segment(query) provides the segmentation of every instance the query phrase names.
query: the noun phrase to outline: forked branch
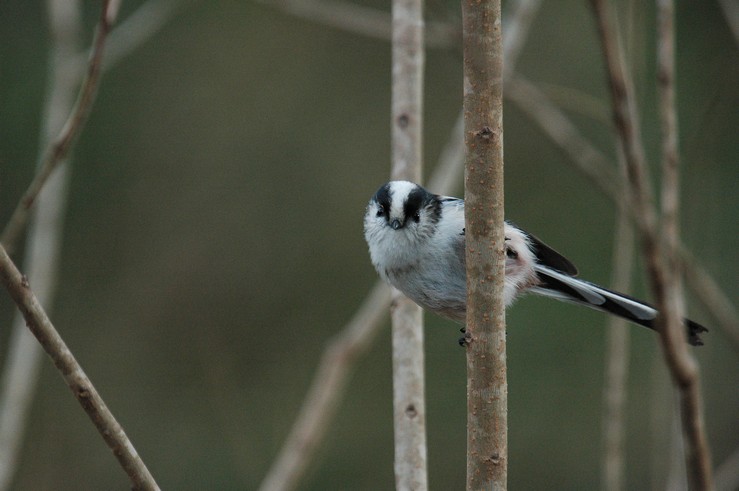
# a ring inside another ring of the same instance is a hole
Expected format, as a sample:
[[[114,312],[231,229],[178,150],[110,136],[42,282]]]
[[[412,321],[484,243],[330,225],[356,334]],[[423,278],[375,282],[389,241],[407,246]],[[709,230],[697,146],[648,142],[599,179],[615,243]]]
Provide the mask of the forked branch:
[[[100,17],[96,29],[91,53],[85,77],[76,102],[60,133],[47,152],[39,169],[16,207],[0,237],[0,241],[11,256],[19,239],[25,228],[30,216],[31,209],[48,178],[57,166],[69,153],[86,122],[97,93],[102,67],[102,62],[105,44],[109,32],[116,18],[119,2],[112,0],[103,0]]]

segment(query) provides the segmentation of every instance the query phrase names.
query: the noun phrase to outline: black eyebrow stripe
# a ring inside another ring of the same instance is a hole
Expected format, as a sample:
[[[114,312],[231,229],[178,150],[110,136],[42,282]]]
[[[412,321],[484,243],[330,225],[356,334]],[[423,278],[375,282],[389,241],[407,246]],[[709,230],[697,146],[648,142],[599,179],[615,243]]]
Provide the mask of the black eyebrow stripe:
[[[389,220],[389,212],[391,205],[391,195],[389,186],[390,185],[386,184],[381,187],[378,190],[375,194],[374,199],[382,208],[384,211],[385,220]]]
[[[423,189],[419,187],[417,187],[410,192],[403,206],[404,215],[406,219],[411,217],[417,213],[418,213],[425,201],[425,193]]]

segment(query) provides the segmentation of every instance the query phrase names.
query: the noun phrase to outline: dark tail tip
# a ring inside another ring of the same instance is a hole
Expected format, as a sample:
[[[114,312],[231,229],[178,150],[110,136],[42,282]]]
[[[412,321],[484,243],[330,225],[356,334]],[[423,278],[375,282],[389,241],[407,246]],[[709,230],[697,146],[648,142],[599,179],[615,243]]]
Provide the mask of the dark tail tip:
[[[708,332],[707,328],[691,320],[687,319],[686,318],[686,322],[688,330],[688,341],[690,345],[695,346],[701,346],[704,344],[700,336],[701,333]]]

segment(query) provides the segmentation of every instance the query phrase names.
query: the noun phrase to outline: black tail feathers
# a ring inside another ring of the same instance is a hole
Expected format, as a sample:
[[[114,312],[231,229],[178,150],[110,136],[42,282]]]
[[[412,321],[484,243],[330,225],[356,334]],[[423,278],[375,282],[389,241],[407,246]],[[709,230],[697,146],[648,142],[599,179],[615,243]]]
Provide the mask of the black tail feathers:
[[[658,312],[654,307],[640,300],[629,296],[571,276],[543,265],[537,265],[536,269],[540,283],[531,290],[536,293],[585,306],[616,315],[639,325],[656,330],[655,323]],[[694,346],[704,345],[699,334],[709,331],[705,326],[685,318],[686,334],[688,343]]]

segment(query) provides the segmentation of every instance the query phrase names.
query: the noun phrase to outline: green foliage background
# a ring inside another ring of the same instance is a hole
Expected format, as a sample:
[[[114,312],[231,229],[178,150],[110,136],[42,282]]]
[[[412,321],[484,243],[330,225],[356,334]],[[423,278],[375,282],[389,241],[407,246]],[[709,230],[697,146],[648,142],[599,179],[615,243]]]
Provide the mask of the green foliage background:
[[[367,199],[389,174],[390,44],[306,22],[256,2],[208,1],[189,5],[149,42],[105,75],[96,105],[75,154],[58,294],[52,318],[164,489],[256,489],[287,435],[327,340],[341,329],[376,279],[362,237],[361,218]],[[599,485],[605,316],[543,299],[525,298],[508,312],[510,489],[593,489]],[[715,1],[678,1],[678,80],[683,172],[683,238],[735,302],[738,276],[739,60],[737,45]],[[512,104],[505,104],[506,215],[572,258],[587,279],[608,284],[614,221],[613,205],[567,163],[566,157]],[[0,4],[0,215],[3,224],[33,174],[50,45],[44,3],[9,0]],[[544,2],[522,54],[518,69],[558,100],[588,137],[616,162],[602,62],[594,22],[584,1]],[[393,488],[390,341],[386,328],[368,357],[360,362],[341,410],[301,490],[374,490]],[[16,480],[16,490],[129,489],[128,481],[52,367],[45,361]],[[456,326],[428,315],[426,353],[430,482],[433,489],[463,489],[465,468],[465,364]],[[632,327],[627,422],[627,489],[645,489],[664,480],[670,396],[655,335]],[[720,463],[739,445],[739,358],[723,331],[713,328],[696,354],[702,366],[707,425],[715,462]],[[461,56],[457,49],[429,51],[426,72],[426,176],[430,173],[461,106]],[[636,79],[649,158],[656,163],[659,149],[653,68],[654,12],[635,1],[628,45]],[[428,1],[429,18],[460,23],[457,2]],[[6,344],[13,305],[0,294],[0,347]],[[91,35],[98,5],[85,2],[86,33]],[[689,299],[691,316],[712,326],[711,315]],[[389,2],[365,0],[361,4],[389,10]],[[126,1],[121,19],[142,2]],[[644,295],[641,274],[634,293]]]

